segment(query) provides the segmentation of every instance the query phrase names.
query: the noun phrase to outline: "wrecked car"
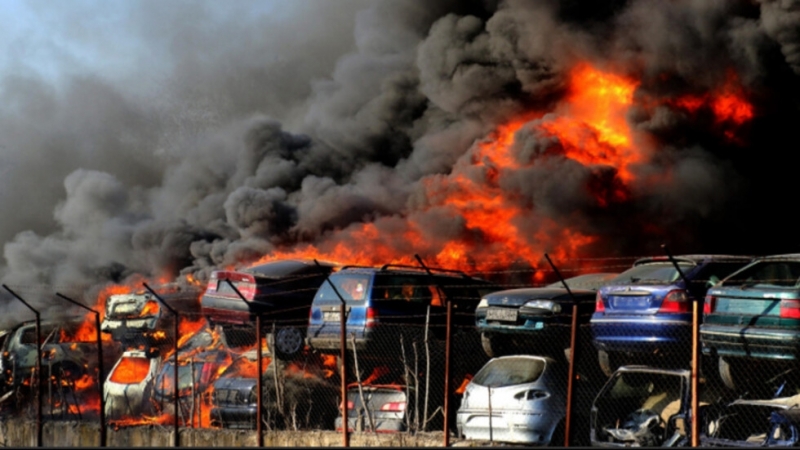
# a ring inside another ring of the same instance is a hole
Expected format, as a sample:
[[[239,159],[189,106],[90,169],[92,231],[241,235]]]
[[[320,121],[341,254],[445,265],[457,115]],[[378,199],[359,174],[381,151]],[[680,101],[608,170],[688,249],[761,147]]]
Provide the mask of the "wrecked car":
[[[112,420],[156,414],[151,400],[154,382],[160,362],[160,357],[154,357],[142,350],[126,350],[111,370],[104,384],[105,414],[108,420]]]
[[[653,447],[662,446],[686,446],[690,441],[690,429],[689,425],[690,409],[690,371],[678,369],[662,369],[644,366],[624,366],[615,371],[597,395],[591,407],[590,422],[590,438],[592,446],[620,447],[637,446]]]
[[[347,409],[348,413],[347,426],[350,431],[376,431],[381,432],[404,431],[410,428],[409,392],[403,385],[367,385],[360,388],[356,385],[349,385],[347,392]],[[336,430],[341,430],[343,425],[342,415],[336,417],[335,426]]]
[[[265,335],[273,342],[273,357],[288,360],[298,355],[304,348],[310,306],[317,290],[336,266],[330,263],[317,264],[313,261],[293,260],[281,260],[267,263],[236,271],[222,270],[212,272],[204,295],[201,300],[202,312],[211,325],[221,325],[231,345],[248,345],[255,342],[254,321],[255,316],[261,316]]]
[[[738,399],[723,407],[705,406],[700,409],[705,423],[699,439],[701,446],[746,447],[800,446],[800,395],[789,397],[758,400]]]
[[[489,357],[500,356],[522,350],[531,350],[537,354],[543,351],[560,351],[569,346],[570,329],[572,310],[572,298],[560,281],[540,288],[522,288],[505,290],[491,293],[482,298],[476,309],[476,322],[484,350]],[[596,290],[619,274],[613,273],[598,273],[578,276],[565,280],[578,304],[578,324],[587,325],[595,307]],[[553,348],[541,348],[545,346]]]
[[[291,363],[286,364],[265,358],[263,363],[264,371],[262,378],[262,419],[266,429],[331,429],[337,412],[337,387],[328,376],[319,361],[309,358],[301,364]],[[237,358],[213,385],[211,417],[211,426],[236,429],[255,429],[258,405],[257,401],[256,356],[252,350]],[[278,377],[274,374],[277,366],[282,367]]]
[[[105,314],[101,323],[101,331],[110,334],[114,340],[128,347],[138,348],[150,352],[157,351],[160,347],[172,345],[175,338],[173,330],[175,317],[170,311],[163,308],[158,299],[148,291],[109,295],[105,302]],[[199,312],[200,307],[198,299],[200,291],[192,287],[176,285],[169,285],[160,289],[166,291],[158,295],[172,308],[180,313],[192,315]]]
[[[495,358],[489,361],[474,377],[466,387],[457,415],[456,425],[459,435],[471,440],[491,441],[545,445],[562,446],[565,432],[567,378],[567,367],[565,363],[550,357],[523,355],[514,355]]]

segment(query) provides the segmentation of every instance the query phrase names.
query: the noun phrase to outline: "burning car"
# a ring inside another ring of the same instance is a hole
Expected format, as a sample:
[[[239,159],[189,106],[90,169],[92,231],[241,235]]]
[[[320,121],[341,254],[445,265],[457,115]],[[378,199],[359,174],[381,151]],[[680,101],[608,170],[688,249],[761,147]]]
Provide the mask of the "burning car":
[[[310,306],[317,290],[336,266],[329,263],[316,264],[312,261],[284,260],[266,263],[238,271],[221,270],[212,272],[206,291],[201,300],[202,311],[209,323],[221,325],[232,344],[236,341],[236,331],[243,330],[248,334],[250,342],[255,342],[254,318],[257,314],[265,319],[263,323],[266,334],[272,335],[272,324],[275,324],[275,333],[270,339],[273,343],[273,356],[282,359],[291,359],[303,350]]]
[[[572,298],[560,281],[541,288],[524,288],[505,290],[491,293],[482,298],[476,309],[476,321],[484,350],[489,357],[500,356],[522,350],[536,354],[544,352],[560,352],[569,346],[570,330],[572,311]],[[595,307],[596,290],[618,275],[614,273],[598,273],[578,276],[565,280],[578,304],[578,325],[588,324]]]
[[[464,391],[461,405],[458,410],[456,424],[459,434],[470,440],[492,441],[547,445],[563,444],[566,408],[567,375],[566,364],[550,357],[521,355],[493,358],[471,380]]]
[[[101,331],[110,334],[114,340],[135,348],[140,347],[148,351],[171,344],[176,337],[172,335],[174,316],[170,311],[162,311],[162,306],[156,298],[148,291],[109,295],[105,302],[105,315],[101,324]],[[190,314],[199,312],[200,307],[198,301],[199,291],[190,287],[175,285],[167,285],[165,293],[160,296],[168,305],[177,311]]]
[[[723,407],[706,406],[701,409],[705,424],[699,441],[703,447],[717,446],[728,447],[751,447],[796,446],[800,445],[800,401],[800,394],[790,397],[759,400],[738,399]]]
[[[266,359],[263,365],[266,369],[262,377],[262,419],[268,428],[277,429],[327,429],[331,428],[337,411],[336,404],[337,393],[336,386],[326,377],[320,363],[309,357],[305,364],[300,366],[293,362],[286,364]],[[211,426],[238,429],[255,429],[257,412],[257,373],[255,352],[250,351],[237,358],[214,384],[212,400],[211,419]],[[283,367],[277,378],[275,371],[277,366]]]
[[[641,446],[647,447],[668,446],[686,446],[690,441],[690,428],[688,424],[690,413],[690,370],[662,369],[644,366],[624,366],[615,371],[597,395],[592,405],[590,421],[590,438],[592,446],[620,447]]]
[[[75,337],[83,322],[71,321],[63,322],[41,322],[40,338],[42,342],[42,377],[63,377],[71,379],[77,379],[86,374],[95,374],[98,368],[97,347],[96,341],[84,342],[77,341]],[[29,386],[36,366],[37,354],[36,349],[37,341],[35,321],[28,321],[20,324],[10,331],[0,350],[0,364],[7,389],[15,389],[21,386]],[[113,352],[107,349],[105,356],[112,358]]]
[[[152,415],[156,412],[151,401],[155,379],[160,363],[160,357],[153,357],[146,352],[139,350],[126,350],[112,369],[104,385],[105,411],[106,417],[110,420],[115,420],[146,415]]]

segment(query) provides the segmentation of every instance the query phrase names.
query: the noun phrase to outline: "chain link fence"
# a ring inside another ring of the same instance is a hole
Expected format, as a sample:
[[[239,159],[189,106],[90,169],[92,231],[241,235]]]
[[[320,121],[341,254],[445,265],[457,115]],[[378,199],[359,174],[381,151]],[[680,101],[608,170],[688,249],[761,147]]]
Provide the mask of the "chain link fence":
[[[289,319],[289,309],[239,323],[214,321],[197,307],[198,292],[119,294],[105,300],[101,328],[102,356],[98,348],[93,317],[43,319],[38,333],[42,351],[37,370],[36,325],[29,320],[6,331],[2,351],[3,389],[0,414],[40,425],[42,421],[99,421],[108,429],[145,425],[165,427],[248,429],[263,432],[323,430],[374,435],[439,433],[446,444],[475,440],[481,444],[510,442],[579,446],[604,443],[636,445],[690,445],[704,442],[781,444],[797,438],[795,407],[800,403],[795,361],[721,356],[693,327],[703,319],[703,300],[687,298],[679,311],[685,320],[658,333],[647,327],[619,327],[612,336],[596,318],[599,302],[617,301],[598,298],[596,292],[575,285],[570,291],[539,283],[532,287],[512,282],[494,285],[474,301],[478,309],[452,307],[462,299],[432,296],[412,306],[414,299],[379,298],[363,317],[356,306],[346,306],[346,357],[342,359],[339,309],[321,310],[320,319],[336,336],[328,345],[310,345],[315,328]],[[302,347],[292,355],[274,349],[290,344],[299,325]],[[697,354],[698,379],[692,380],[692,354]],[[513,303],[519,289],[530,289],[522,303]],[[422,292],[432,286],[427,282],[409,286]],[[313,325],[315,312],[304,310]]]

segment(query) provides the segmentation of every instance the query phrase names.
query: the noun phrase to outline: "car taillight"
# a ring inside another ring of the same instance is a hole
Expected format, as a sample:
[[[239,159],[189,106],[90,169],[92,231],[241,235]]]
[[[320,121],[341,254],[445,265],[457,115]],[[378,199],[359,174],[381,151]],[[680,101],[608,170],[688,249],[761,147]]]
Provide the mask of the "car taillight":
[[[366,327],[372,327],[376,325],[378,321],[377,311],[373,308],[372,307],[368,307],[366,311]]]
[[[800,319],[800,299],[783,299],[780,303],[780,317],[785,318]]]
[[[703,314],[709,314],[713,312],[715,308],[716,304],[716,297],[711,295],[707,295],[704,302],[703,309]]]
[[[602,296],[600,292],[597,292],[596,299],[595,313],[596,312],[604,312],[605,308]]]
[[[347,409],[349,410],[354,408],[354,402],[349,400],[347,402]],[[342,405],[340,403],[339,408],[341,411]]]
[[[664,298],[658,312],[664,312],[685,313],[690,311],[690,300],[685,290],[672,290]]]
[[[400,412],[405,411],[406,407],[406,402],[390,402],[382,405],[380,409],[381,411],[385,411]]]

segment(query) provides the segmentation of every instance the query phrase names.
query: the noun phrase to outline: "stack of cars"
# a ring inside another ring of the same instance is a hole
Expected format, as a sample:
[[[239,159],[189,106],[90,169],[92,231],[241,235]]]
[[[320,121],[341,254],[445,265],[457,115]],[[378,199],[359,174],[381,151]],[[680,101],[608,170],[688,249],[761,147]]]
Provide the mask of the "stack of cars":
[[[624,271],[597,292],[595,311],[591,319],[593,342],[598,351],[598,360],[602,370],[609,376],[621,365],[635,363],[654,363],[658,365],[688,362],[691,347],[692,299],[703,299],[708,288],[745,265],[752,259],[747,257],[720,255],[685,255],[673,258],[661,257],[645,258],[636,261],[631,269]]]

